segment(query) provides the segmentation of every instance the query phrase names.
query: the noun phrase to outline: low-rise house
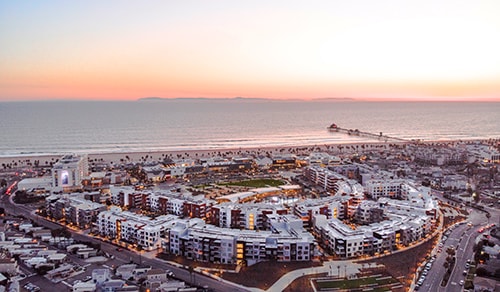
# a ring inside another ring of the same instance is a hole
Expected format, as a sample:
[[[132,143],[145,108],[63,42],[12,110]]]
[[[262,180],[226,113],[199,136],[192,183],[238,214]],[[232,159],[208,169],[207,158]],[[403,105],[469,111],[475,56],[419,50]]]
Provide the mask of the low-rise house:
[[[92,248],[80,248],[76,253],[76,255],[80,258],[86,259],[90,257],[98,255],[97,254],[97,250]]]
[[[96,291],[96,284],[92,282],[88,281],[86,282],[80,282],[73,285],[72,290],[74,292],[92,292]]]
[[[185,283],[180,281],[167,281],[169,282],[162,283],[157,289],[157,291],[166,292],[173,292],[182,291],[187,288],[186,287]]]
[[[30,267],[35,268],[39,265],[42,264],[47,263],[47,258],[43,257],[32,257],[25,261],[25,264]]]
[[[136,267],[133,272],[135,280],[138,280],[142,278],[145,278],[148,271],[151,270],[151,267]]]
[[[45,242],[50,240],[51,236],[52,238],[51,230],[47,229],[40,229],[42,230],[33,231],[33,237]]]
[[[101,284],[101,289],[99,289],[103,292],[116,292],[120,290],[125,285],[125,281],[118,279],[112,279],[114,280],[109,280]]]
[[[116,276],[121,277],[121,279],[127,280],[134,277],[134,270],[136,269],[137,265],[135,264],[125,264],[118,267],[117,268],[115,274]]]
[[[101,285],[105,282],[109,280],[111,278],[111,274],[109,269],[94,269],[92,272],[92,279],[97,285]]]
[[[64,264],[59,267],[59,268],[48,271],[46,275],[46,278],[50,280],[65,278],[70,276],[74,271],[74,269],[73,265],[69,264]]]
[[[11,275],[14,275],[18,273],[19,271],[19,266],[17,262],[14,258],[0,258],[0,273],[7,273]]]
[[[57,254],[52,254],[47,256],[47,261],[50,263],[60,264],[66,261],[67,257],[67,255],[65,254],[55,253]]]
[[[153,285],[155,288],[160,286],[160,285],[168,280],[167,273],[165,270],[161,269],[150,269],[146,274],[146,286],[152,290],[153,290]]]

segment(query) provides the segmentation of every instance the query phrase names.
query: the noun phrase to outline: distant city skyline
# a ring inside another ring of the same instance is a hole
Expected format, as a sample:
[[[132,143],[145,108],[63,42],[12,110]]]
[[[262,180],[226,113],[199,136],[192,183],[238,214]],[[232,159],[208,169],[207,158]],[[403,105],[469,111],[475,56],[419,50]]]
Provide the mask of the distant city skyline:
[[[0,1],[0,101],[61,99],[130,100],[154,96],[165,98],[193,97],[224,98],[236,97],[286,99],[348,98],[368,100],[483,100],[500,101],[500,26],[500,2],[495,0],[483,1],[400,1],[392,0],[370,1],[334,1],[298,1],[147,1],[143,2],[125,1]]]

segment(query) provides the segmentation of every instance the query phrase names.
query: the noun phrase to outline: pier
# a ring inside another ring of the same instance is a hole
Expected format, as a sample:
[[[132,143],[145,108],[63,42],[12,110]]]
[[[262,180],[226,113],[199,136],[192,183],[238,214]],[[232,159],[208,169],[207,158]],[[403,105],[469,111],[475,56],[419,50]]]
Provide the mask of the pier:
[[[391,136],[385,135],[381,132],[378,134],[367,132],[361,131],[357,129],[348,129],[339,127],[335,124],[331,124],[327,129],[331,132],[338,132],[343,133],[348,135],[364,137],[373,138],[381,140],[385,142],[391,141],[396,142],[415,142],[405,139]]]

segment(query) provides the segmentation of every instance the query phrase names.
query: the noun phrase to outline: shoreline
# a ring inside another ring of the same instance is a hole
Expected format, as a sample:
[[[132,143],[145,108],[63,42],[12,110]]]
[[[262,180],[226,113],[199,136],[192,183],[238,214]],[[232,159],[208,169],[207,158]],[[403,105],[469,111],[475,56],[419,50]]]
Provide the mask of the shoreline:
[[[177,159],[183,158],[188,159],[195,159],[211,157],[233,156],[233,157],[254,155],[252,156],[260,156],[281,154],[285,155],[290,154],[295,154],[299,155],[316,151],[319,152],[332,152],[337,153],[341,152],[346,148],[350,148],[363,145],[368,148],[379,149],[382,147],[386,148],[390,145],[399,145],[412,143],[412,141],[390,142],[378,141],[368,141],[366,142],[352,142],[344,143],[314,144],[286,146],[246,147],[239,147],[208,149],[163,150],[139,151],[110,152],[90,153],[74,153],[77,155],[88,155],[89,160],[93,160],[96,162],[117,164],[120,163],[146,161],[146,162],[161,161],[166,157]],[[0,164],[12,164],[16,163],[21,166],[25,166],[28,162],[32,163],[37,160],[43,165],[53,162],[65,155],[70,153],[39,154],[33,153],[34,154],[4,156],[0,156]],[[450,140],[420,141],[421,144],[452,144],[464,142],[487,141],[491,139],[473,139],[469,140]]]

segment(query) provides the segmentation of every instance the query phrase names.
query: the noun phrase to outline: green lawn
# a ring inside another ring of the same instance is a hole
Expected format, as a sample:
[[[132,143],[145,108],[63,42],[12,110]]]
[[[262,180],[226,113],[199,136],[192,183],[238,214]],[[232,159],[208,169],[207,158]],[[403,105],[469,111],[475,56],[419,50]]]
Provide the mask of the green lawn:
[[[378,280],[374,277],[367,277],[369,278],[364,278],[348,280],[326,281],[316,281],[316,285],[320,290],[323,289],[339,288],[340,289],[353,289],[360,288],[367,285],[373,285],[374,287],[379,286],[386,285],[399,282],[396,280],[391,278]]]
[[[222,183],[219,185],[234,186],[240,186],[257,188],[266,187],[274,187],[282,185],[286,184],[285,183],[285,182],[281,180],[269,179],[256,179],[254,180],[248,180],[233,182],[226,183]]]

